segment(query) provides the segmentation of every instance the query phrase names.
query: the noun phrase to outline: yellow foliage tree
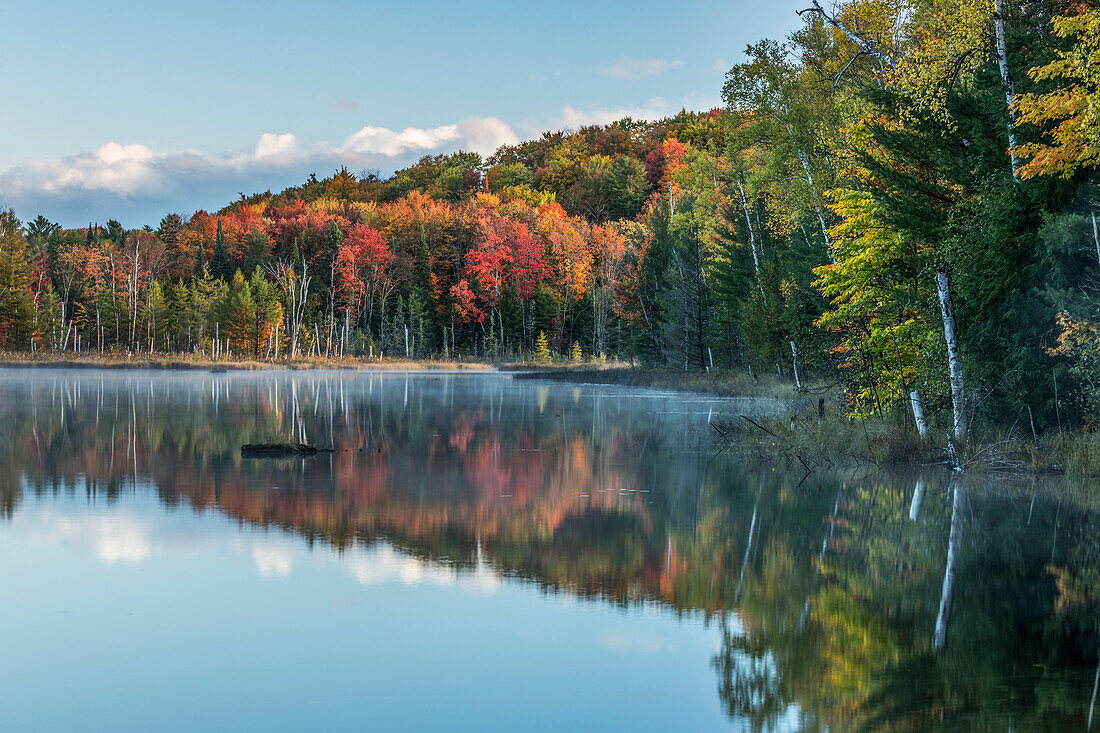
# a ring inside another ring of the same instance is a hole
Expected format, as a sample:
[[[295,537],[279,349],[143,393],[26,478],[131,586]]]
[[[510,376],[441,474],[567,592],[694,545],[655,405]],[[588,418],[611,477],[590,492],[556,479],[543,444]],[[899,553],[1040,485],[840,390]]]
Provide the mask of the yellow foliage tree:
[[[1051,92],[1020,95],[1016,102],[1021,121],[1040,126],[1053,124],[1045,142],[1021,145],[1014,151],[1021,157],[1030,159],[1020,170],[1021,177],[1028,178],[1038,175],[1054,175],[1067,178],[1080,168],[1100,165],[1100,8],[1094,8],[1076,15],[1056,17],[1053,22],[1054,32],[1058,37],[1075,39],[1071,50],[1058,52],[1055,60],[1045,66],[1032,69],[1029,74],[1035,81],[1056,80],[1063,82]]]
[[[551,354],[545,332],[540,331],[536,344],[536,348],[535,359],[537,363],[544,364],[551,362]]]

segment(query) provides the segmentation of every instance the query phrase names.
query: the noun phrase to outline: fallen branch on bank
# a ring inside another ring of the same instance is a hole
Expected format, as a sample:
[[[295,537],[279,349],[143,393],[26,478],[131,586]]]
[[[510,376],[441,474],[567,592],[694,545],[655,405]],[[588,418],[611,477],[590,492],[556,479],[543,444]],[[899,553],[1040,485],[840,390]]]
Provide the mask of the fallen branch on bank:
[[[320,453],[334,453],[336,449],[320,449],[309,444],[287,442],[283,443],[246,444],[241,446],[241,454],[243,458],[283,458],[295,456],[311,456]]]

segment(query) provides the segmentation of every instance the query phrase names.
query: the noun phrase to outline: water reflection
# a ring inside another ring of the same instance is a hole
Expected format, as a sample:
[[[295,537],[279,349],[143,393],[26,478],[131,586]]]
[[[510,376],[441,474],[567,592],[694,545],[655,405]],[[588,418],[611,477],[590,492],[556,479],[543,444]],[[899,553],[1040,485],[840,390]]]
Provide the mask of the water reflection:
[[[768,409],[769,405],[513,381],[498,375],[287,373],[241,374],[128,374],[31,371],[7,374],[0,388],[0,508],[20,537],[85,548],[106,566],[133,566],[200,547],[245,556],[259,578],[276,583],[316,573],[317,554],[331,557],[344,577],[363,587],[450,588],[499,605],[509,583],[538,588],[552,599],[593,599],[601,606],[660,610],[714,637],[708,694],[735,728],[770,730],[981,728],[1032,730],[1086,728],[1098,676],[1097,506],[1083,487],[955,479],[947,474],[838,476],[748,465],[736,456],[714,454],[707,422],[716,415]],[[609,631],[598,638],[604,652],[668,656],[686,642],[644,631],[633,615],[630,629]],[[244,460],[240,444],[290,439],[309,441],[341,451],[305,460]],[[225,523],[178,527],[179,512]]]

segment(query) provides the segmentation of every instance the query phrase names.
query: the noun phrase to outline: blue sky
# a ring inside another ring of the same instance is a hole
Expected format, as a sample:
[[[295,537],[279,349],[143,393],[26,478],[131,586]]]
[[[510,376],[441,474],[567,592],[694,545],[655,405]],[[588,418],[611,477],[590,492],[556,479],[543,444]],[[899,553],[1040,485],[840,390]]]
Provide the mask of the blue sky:
[[[724,69],[740,59],[744,45],[764,37],[783,37],[799,23],[795,12],[805,0],[646,2],[412,2],[397,3],[349,2],[175,2],[30,2],[6,4],[5,19],[9,32],[0,48],[0,95],[0,205],[13,206],[24,220],[40,213],[67,226],[116,217],[128,226],[155,224],[165,212],[218,207],[241,191],[276,190],[302,179],[311,169],[325,176],[338,164],[391,171],[425,154],[464,148],[489,152],[501,143],[531,137],[540,131],[608,121],[626,114],[647,118],[718,105]]]

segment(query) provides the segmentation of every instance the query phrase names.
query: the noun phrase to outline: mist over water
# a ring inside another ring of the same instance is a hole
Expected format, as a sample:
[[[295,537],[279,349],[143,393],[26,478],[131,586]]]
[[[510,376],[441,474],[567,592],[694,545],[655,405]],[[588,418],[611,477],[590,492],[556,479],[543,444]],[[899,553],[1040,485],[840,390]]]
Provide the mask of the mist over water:
[[[283,371],[211,373],[31,369],[3,371],[0,384],[0,625],[5,629],[0,674],[5,726],[15,730],[288,730],[369,729],[607,730],[1084,729],[1088,724],[1098,660],[1097,508],[1084,487],[876,472],[824,474],[717,450],[709,422],[773,410],[773,404],[610,387],[517,381],[504,374]],[[337,453],[285,460],[242,459],[241,444],[286,440],[336,448]]]

